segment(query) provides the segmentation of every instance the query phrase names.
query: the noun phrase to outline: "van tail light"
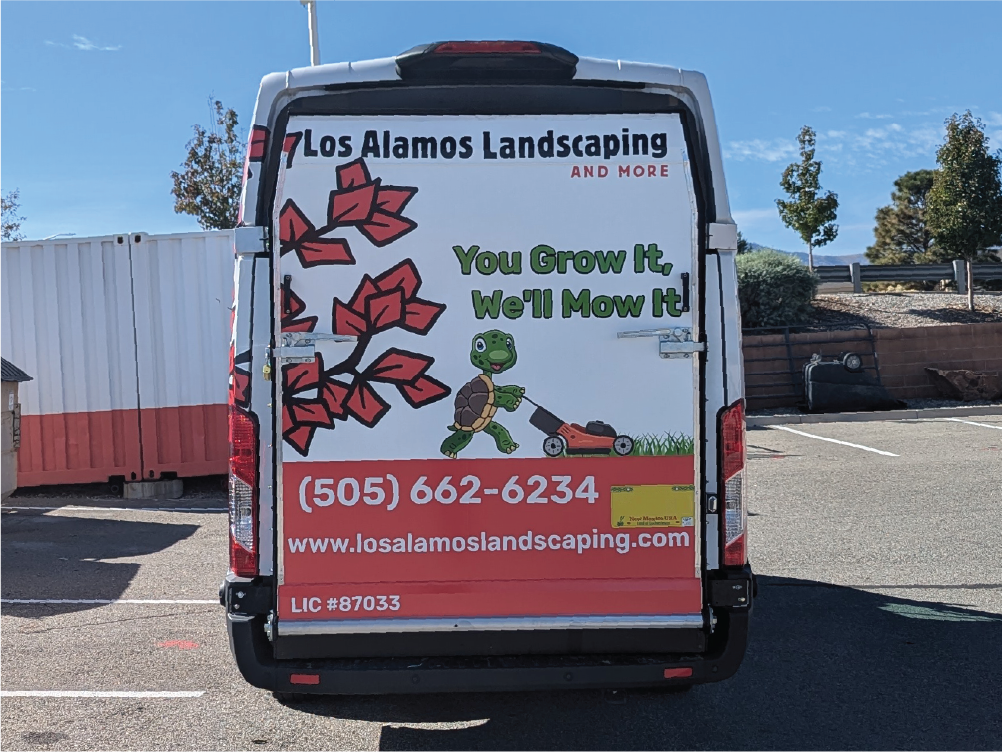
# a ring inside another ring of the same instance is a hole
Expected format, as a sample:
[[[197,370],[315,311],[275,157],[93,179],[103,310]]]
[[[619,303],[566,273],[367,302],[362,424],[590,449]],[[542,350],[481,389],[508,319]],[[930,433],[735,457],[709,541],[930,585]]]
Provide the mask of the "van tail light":
[[[743,402],[739,401],[725,410],[720,419],[721,463],[721,486],[723,490],[724,506],[724,566],[740,567],[745,565],[747,558],[747,505],[745,495],[745,419]]]
[[[241,577],[254,577],[257,573],[257,553],[256,549],[257,523],[258,431],[252,417],[243,410],[231,404],[229,410],[229,444],[230,448],[229,479],[230,568],[234,575]]]

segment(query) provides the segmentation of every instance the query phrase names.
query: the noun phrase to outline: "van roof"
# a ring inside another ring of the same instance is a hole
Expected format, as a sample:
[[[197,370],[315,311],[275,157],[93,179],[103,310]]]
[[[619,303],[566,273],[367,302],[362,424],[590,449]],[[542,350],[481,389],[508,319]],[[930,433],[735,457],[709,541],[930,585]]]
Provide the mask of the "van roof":
[[[491,52],[513,65],[518,58],[538,57],[552,64],[548,67],[537,62],[535,69],[530,65],[532,80],[543,71],[542,83],[554,83],[554,78],[546,74],[562,65],[567,74],[563,80],[615,82],[642,84],[647,91],[670,94],[683,102],[695,115],[705,141],[712,172],[716,222],[732,224],[713,109],[706,78],[702,73],[664,65],[580,57],[562,48],[544,43],[519,41],[452,41],[419,45],[397,56],[356,62],[346,62],[299,68],[267,75],[262,79],[252,123],[272,133],[279,111],[293,99],[327,93],[333,87],[409,80],[406,70],[417,58],[441,54],[445,57],[487,58],[483,51]],[[490,85],[491,77],[483,77],[478,81]],[[540,52],[529,52],[534,45]]]

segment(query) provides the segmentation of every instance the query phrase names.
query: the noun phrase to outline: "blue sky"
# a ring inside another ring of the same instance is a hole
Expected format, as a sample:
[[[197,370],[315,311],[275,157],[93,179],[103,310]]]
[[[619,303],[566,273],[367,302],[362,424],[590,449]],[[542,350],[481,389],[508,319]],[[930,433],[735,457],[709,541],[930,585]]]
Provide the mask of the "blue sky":
[[[802,250],[800,240],[780,223],[774,204],[781,170],[796,157],[796,134],[804,123],[817,129],[824,187],[839,193],[841,234],[822,254],[859,253],[872,241],[873,212],[888,201],[894,179],[905,171],[934,166],[946,116],[969,108],[986,122],[993,150],[1002,147],[1002,60],[997,49],[1002,3],[976,3],[534,2],[338,2],[319,3],[322,61],[333,62],[387,56],[432,40],[479,38],[533,39],[558,44],[580,55],[661,63],[703,71],[709,77],[723,149],[730,197],[739,224],[748,240],[789,250]],[[180,165],[193,122],[207,123],[210,95],[235,108],[246,126],[262,75],[309,63],[306,13],[297,0],[270,2],[5,2],[0,8],[0,182],[4,191],[20,188],[26,236],[33,238],[59,233],[172,232],[198,229],[194,218],[174,214],[169,173]]]

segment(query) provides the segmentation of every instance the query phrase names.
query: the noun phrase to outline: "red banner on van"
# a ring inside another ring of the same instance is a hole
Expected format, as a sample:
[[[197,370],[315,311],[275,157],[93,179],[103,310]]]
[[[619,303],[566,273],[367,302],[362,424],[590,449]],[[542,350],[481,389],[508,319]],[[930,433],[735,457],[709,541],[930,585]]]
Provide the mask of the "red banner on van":
[[[692,614],[701,611],[698,540],[695,530],[694,462],[692,455],[643,457],[307,462],[289,462],[283,466],[283,584],[279,589],[280,619],[340,620],[377,618]]]

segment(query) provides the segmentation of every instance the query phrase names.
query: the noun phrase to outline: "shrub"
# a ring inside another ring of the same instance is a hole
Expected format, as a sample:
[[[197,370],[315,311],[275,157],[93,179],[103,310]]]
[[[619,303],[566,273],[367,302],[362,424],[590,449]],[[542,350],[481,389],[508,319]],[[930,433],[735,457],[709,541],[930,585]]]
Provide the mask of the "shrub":
[[[773,250],[764,250],[737,256],[736,260],[743,327],[783,326],[800,324],[808,320],[813,310],[811,303],[818,286],[818,277],[796,258]]]

